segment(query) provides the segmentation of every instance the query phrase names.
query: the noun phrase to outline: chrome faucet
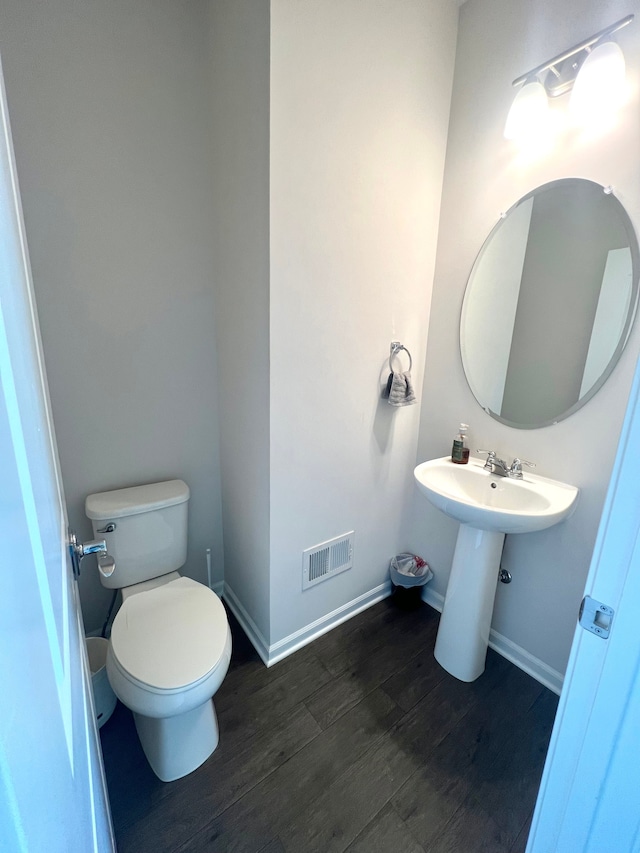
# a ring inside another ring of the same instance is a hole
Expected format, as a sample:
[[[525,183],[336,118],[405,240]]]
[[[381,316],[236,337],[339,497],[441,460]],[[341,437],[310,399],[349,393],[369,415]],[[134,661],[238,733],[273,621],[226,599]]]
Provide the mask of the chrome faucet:
[[[502,459],[498,458],[495,451],[479,450],[476,452],[486,453],[488,454],[485,463],[484,468],[490,471],[490,472],[499,476],[506,477],[509,473],[509,469],[506,462]]]
[[[514,479],[523,479],[522,464],[531,467],[535,467],[535,464],[516,457],[509,467],[504,459],[498,458],[495,451],[482,450],[478,449],[478,453],[488,453],[484,468],[497,476],[508,477]]]
[[[532,468],[536,467],[535,463],[519,459],[517,456],[513,461],[509,470],[508,476],[514,479],[523,479],[522,465],[525,465]]]

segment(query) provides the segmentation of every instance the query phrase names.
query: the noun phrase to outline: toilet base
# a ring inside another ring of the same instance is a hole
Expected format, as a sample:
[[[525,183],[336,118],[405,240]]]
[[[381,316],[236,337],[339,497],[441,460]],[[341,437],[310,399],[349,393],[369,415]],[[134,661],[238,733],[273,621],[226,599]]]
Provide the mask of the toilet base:
[[[212,699],[188,712],[165,718],[150,718],[134,712],[133,716],[140,741],[146,757],[154,773],[164,782],[173,781],[187,775],[204,763],[218,746],[219,734],[216,714]]]

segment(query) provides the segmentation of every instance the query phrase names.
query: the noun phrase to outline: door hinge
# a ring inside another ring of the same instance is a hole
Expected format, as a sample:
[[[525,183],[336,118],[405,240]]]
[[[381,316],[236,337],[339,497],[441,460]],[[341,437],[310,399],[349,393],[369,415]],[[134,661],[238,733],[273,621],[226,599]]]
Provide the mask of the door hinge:
[[[580,606],[579,619],[579,623],[582,627],[591,632],[604,639],[608,638],[609,636],[614,615],[614,609],[594,599],[589,596],[585,596]]]

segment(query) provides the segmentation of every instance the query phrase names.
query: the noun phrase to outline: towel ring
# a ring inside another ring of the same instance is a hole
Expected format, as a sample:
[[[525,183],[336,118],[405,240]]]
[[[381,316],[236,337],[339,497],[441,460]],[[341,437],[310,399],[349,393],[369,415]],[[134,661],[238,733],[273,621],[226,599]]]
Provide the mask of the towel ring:
[[[409,359],[409,367],[407,372],[411,372],[412,366],[412,357],[409,351],[401,342],[397,341],[393,341],[390,345],[389,365],[391,373],[395,372],[394,371],[393,364],[393,358],[398,355],[401,351],[405,351]]]

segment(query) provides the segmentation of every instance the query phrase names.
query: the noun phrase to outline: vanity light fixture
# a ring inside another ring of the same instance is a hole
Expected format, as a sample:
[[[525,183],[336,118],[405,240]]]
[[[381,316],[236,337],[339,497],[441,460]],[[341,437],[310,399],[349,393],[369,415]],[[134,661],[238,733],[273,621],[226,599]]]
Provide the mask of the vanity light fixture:
[[[570,97],[569,110],[571,117],[580,124],[586,124],[594,120],[602,121],[612,116],[621,105],[624,97],[625,63],[623,52],[616,42],[608,40],[594,46],[582,65],[578,74]]]
[[[610,113],[619,106],[623,94],[624,82],[624,57],[621,49],[611,38],[612,34],[631,23],[635,15],[630,14],[613,24],[512,81],[514,87],[521,87],[515,97],[508,114],[504,135],[508,139],[526,139],[540,132],[547,124],[549,99],[557,98],[573,90],[570,105],[572,118],[581,121],[605,109]]]
[[[546,126],[549,115],[549,108],[547,95],[544,86],[537,80],[530,78],[516,94],[508,114],[503,136],[508,140],[529,139],[542,131]]]

